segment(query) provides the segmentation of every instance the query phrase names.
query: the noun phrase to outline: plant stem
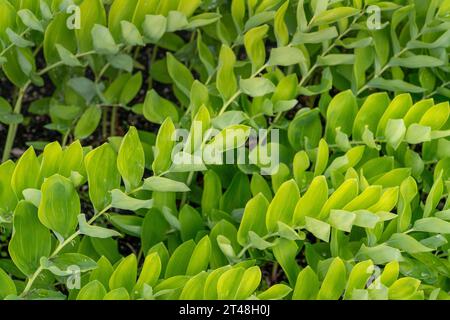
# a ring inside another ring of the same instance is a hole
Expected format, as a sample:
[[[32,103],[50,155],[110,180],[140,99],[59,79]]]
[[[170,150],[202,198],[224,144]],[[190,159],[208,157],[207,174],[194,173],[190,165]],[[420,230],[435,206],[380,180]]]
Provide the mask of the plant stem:
[[[156,44],[153,48],[150,61],[149,62],[149,73],[153,67],[153,65],[155,62],[157,57],[158,51],[158,47]],[[149,80],[149,88],[152,88],[153,86],[153,80],[151,76],[150,75],[148,82]]]
[[[102,138],[105,139],[106,139],[107,135],[107,123],[108,109],[104,108],[102,111]]]
[[[110,136],[114,136],[116,135],[116,131],[117,115],[118,111],[116,106],[113,106],[111,111],[110,126]]]
[[[194,175],[195,172],[194,171],[190,171],[187,179],[186,184],[188,187],[191,185]],[[180,208],[182,208],[187,201],[187,192],[184,192],[182,196],[182,199],[180,203]]]
[[[9,126],[6,140],[5,144],[2,158],[2,162],[4,162],[9,159],[14,142],[17,131],[18,126],[19,125],[14,123]],[[24,95],[27,89],[30,84],[29,80],[19,91],[13,112],[16,114],[20,114],[22,106]]]
[[[67,141],[71,131],[69,128],[66,133],[64,135],[62,141],[62,145],[63,149],[67,144]]]

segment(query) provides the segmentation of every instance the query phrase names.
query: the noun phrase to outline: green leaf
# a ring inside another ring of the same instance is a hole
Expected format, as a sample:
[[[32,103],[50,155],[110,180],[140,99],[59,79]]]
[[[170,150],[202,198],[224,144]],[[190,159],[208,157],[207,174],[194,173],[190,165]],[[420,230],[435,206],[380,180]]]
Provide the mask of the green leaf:
[[[117,168],[117,156],[114,150],[109,144],[106,143],[101,146],[93,150],[87,154],[84,161],[88,177],[89,191],[89,196],[96,210],[100,211],[110,204],[111,200],[111,196],[109,191],[119,188],[120,184],[120,174]]]
[[[275,284],[263,292],[257,295],[258,299],[263,300],[281,300],[289,294],[292,290],[290,287],[284,284]]]
[[[346,268],[343,261],[339,258],[335,258],[332,262],[328,270],[318,293],[317,300],[338,300],[341,296],[344,291],[347,281]]]
[[[167,32],[173,32],[184,29],[188,24],[188,21],[186,15],[181,12],[177,11],[171,11],[168,13],[167,20]]]
[[[329,214],[332,209],[341,209],[355,197],[357,196],[358,192],[358,184],[356,179],[348,179],[341,184],[334,192],[325,203],[321,210],[319,214],[319,219],[323,219],[327,218]]]
[[[384,135],[386,138],[388,144],[393,147],[394,150],[398,150],[397,149],[403,141],[404,138],[406,133],[406,128],[403,119],[389,119],[387,123]]]
[[[339,230],[341,230],[347,232],[351,232],[354,220],[356,219],[356,215],[354,213],[343,210],[331,210],[330,214],[328,218],[328,223],[333,227]]]
[[[305,217],[317,217],[328,198],[328,187],[325,176],[318,176],[314,178],[305,194],[300,198],[296,206],[293,219],[293,223],[296,225],[303,225],[305,222]]]
[[[193,251],[188,265],[186,271],[186,275],[195,275],[203,271],[206,271],[209,265],[210,258],[211,252],[211,244],[210,240],[208,236],[204,236],[197,244]]]
[[[450,222],[445,221],[435,217],[429,217],[427,218],[423,218],[416,221],[413,228],[416,231],[435,233],[449,234],[450,232]]]
[[[306,216],[305,219],[305,229],[312,233],[314,236],[326,242],[328,242],[330,237],[331,227],[329,224],[313,218]]]
[[[114,301],[123,300],[130,300],[130,296],[128,292],[125,288],[121,287],[110,291],[104,296],[103,300],[116,300]]]
[[[58,52],[60,58],[63,63],[68,66],[73,67],[78,67],[82,66],[80,62],[76,56],[70,51],[61,45],[60,44],[56,44],[56,48]]]
[[[118,53],[119,48],[115,42],[113,37],[109,29],[104,26],[97,24],[95,24],[91,32],[92,37],[93,41],[93,45],[96,52],[100,54],[110,55],[114,55]]]
[[[293,47],[278,47],[280,48],[275,48],[271,50],[270,57],[268,63],[269,66],[288,66],[301,63],[305,61],[306,59],[303,53],[300,49]]]
[[[14,161],[8,160],[0,165],[0,212],[11,213],[13,212],[17,204],[18,200],[14,191],[11,184],[11,180],[15,167]]]
[[[144,44],[142,35],[141,35],[139,30],[134,24],[124,20],[120,21],[121,29],[122,38],[128,46],[143,46]]]
[[[296,45],[308,43],[321,43],[325,41],[334,39],[338,36],[338,32],[335,26],[332,27],[327,27],[322,29],[318,31],[305,33],[301,32],[299,32],[295,33],[291,43],[294,45]]]
[[[218,299],[235,299],[237,291],[242,280],[245,269],[241,267],[238,268],[235,268],[225,271],[220,277],[217,283],[217,289]]]
[[[366,287],[367,282],[372,274],[374,270],[374,266],[372,261],[368,260],[369,261],[363,261],[356,264],[352,269],[350,273],[345,292],[344,297],[346,299],[350,299],[356,290],[363,289]]]
[[[373,79],[366,84],[370,88],[375,88],[383,90],[392,91],[396,91],[416,93],[421,93],[425,91],[426,90],[422,88],[412,84],[406,82],[402,80],[389,80],[379,77],[374,79]]]
[[[282,238],[289,240],[300,240],[300,237],[298,233],[291,227],[284,223],[280,221],[278,221],[278,235]]]
[[[157,252],[155,252],[147,255],[144,261],[144,263],[135,287],[134,290],[139,292],[143,289],[144,285],[155,286],[157,282],[161,272],[162,267],[160,258]]]
[[[340,127],[342,132],[350,136],[353,126],[353,122],[358,110],[355,97],[349,89],[336,95],[332,100],[329,105],[327,110],[327,114],[326,137],[329,142],[334,142],[335,138],[335,128]]]
[[[290,180],[283,183],[279,188],[274,197],[267,210],[266,221],[267,231],[272,232],[277,231],[278,227],[278,221],[284,222],[289,225],[292,221],[293,216],[295,207],[300,197],[300,193],[297,184],[294,180]]]
[[[416,279],[410,277],[407,277],[396,280],[389,288],[389,299],[396,300],[404,300],[408,298],[414,294],[418,289],[420,284],[420,281]]]
[[[40,261],[41,257],[49,256],[51,251],[51,235],[49,230],[42,225],[38,218],[37,212],[37,208],[25,201],[20,201],[14,212],[13,224],[14,230],[11,240],[9,241],[8,250],[12,260],[14,263],[24,274],[29,275],[33,274],[40,265]]]
[[[308,266],[302,270],[298,275],[296,283],[292,297],[293,300],[314,300],[319,292],[319,288],[320,284],[317,276],[311,267]]]
[[[210,156],[211,158],[219,153],[238,148],[243,146],[247,140],[250,134],[250,127],[243,125],[233,125],[224,129],[215,136],[209,143],[205,145],[204,151],[204,155]]]
[[[7,30],[6,28],[6,32],[10,41],[16,46],[20,48],[24,48],[31,47],[35,44],[34,43],[25,39],[21,36],[12,30],[8,28]]]
[[[441,66],[445,63],[439,59],[435,58],[431,56],[421,55],[413,55],[408,57],[402,58],[392,58],[389,64],[392,66],[399,66],[409,68],[435,67]]]
[[[143,189],[154,191],[165,192],[188,192],[190,191],[189,187],[185,184],[181,182],[175,181],[167,178],[154,176],[148,178],[144,180]]]
[[[118,170],[121,175],[124,182],[126,191],[130,192],[138,187],[141,183],[145,167],[145,159],[144,150],[139,137],[137,129],[132,126],[122,140],[117,157],[117,166]]]
[[[365,260],[370,259],[376,264],[384,264],[393,261],[402,261],[403,259],[401,254],[399,250],[395,248],[389,246],[385,244],[381,244],[373,247],[368,247],[363,244],[355,257],[359,260]]]
[[[20,158],[17,163],[14,170],[13,174],[11,178],[11,186],[15,193],[18,199],[23,199],[22,191],[29,188],[38,188],[38,175],[36,174],[40,169],[40,165],[35,153],[33,147],[30,147]]]
[[[412,237],[406,234],[400,233],[394,233],[386,243],[391,246],[393,247],[409,253],[428,252],[434,250],[432,249],[427,247],[422,244],[418,241]]]
[[[134,287],[136,283],[137,271],[137,262],[136,257],[133,253],[120,262],[111,276],[109,282],[109,286],[111,290],[123,287],[131,294]]]
[[[332,66],[341,65],[354,64],[355,60],[355,56],[352,54],[329,54],[325,56],[320,56],[317,60],[318,65],[323,66]]]
[[[74,134],[76,139],[84,139],[88,137],[96,130],[98,125],[100,121],[102,112],[100,108],[96,106],[89,106],[83,113],[77,123],[75,127]]]
[[[143,29],[144,35],[146,39],[146,42],[155,43],[159,41],[166,31],[167,25],[167,18],[161,15],[146,15],[143,24]]]
[[[175,144],[173,134],[174,136],[175,129],[174,125],[171,119],[167,118],[162,124],[158,132],[155,147],[154,156],[154,160],[152,166],[154,173],[159,175],[169,169],[171,165],[172,161],[171,157],[172,153],[172,149]]]
[[[115,236],[121,236],[121,234],[114,230],[109,229],[97,226],[93,226],[87,223],[86,221],[86,217],[83,213],[78,216],[79,230],[81,235],[82,234],[86,235],[90,237],[99,238],[107,238]]]
[[[133,198],[124,193],[120,189],[115,189],[111,191],[111,207],[124,210],[136,211],[143,208],[150,209],[153,205],[153,199],[147,200],[142,200]]]
[[[257,78],[241,79],[239,83],[240,88],[243,93],[248,95],[252,97],[259,97],[271,93],[275,90],[275,85],[269,80],[265,78],[259,77]]]
[[[208,278],[208,274],[206,272],[202,272],[190,278],[184,286],[179,297],[180,300],[202,300],[204,295],[204,289],[207,278]]]
[[[17,294],[17,290],[13,280],[12,280],[4,270],[0,268],[0,299],[4,300],[7,296],[11,295],[15,295]]]
[[[185,275],[188,266],[190,262],[190,259],[194,251],[196,246],[194,240],[190,240],[185,242],[177,247],[170,258],[167,266],[165,274],[165,278],[172,277],[178,275]]]
[[[234,53],[232,49],[224,45],[222,45],[219,55],[218,70],[217,69],[216,86],[224,101],[228,100],[228,99],[234,95],[237,90],[237,83],[234,71],[234,67],[236,62],[236,58]]]
[[[311,22],[311,26],[318,26],[322,25],[331,24],[338,21],[339,20],[353,16],[359,13],[361,11],[357,9],[350,7],[338,7],[328,10],[324,11],[313,18]]]
[[[265,240],[253,231],[249,231],[248,234],[248,244],[252,247],[262,251],[274,246],[274,243],[269,242]]]
[[[142,233],[143,218],[135,215],[130,215],[114,214],[110,216],[110,221],[116,228],[125,233],[132,236],[136,237],[140,237]]]
[[[77,225],[77,217],[80,213],[81,208],[79,196],[70,180],[57,174],[45,180],[42,186],[42,196],[38,211],[39,219],[46,227],[56,232],[65,238],[71,235],[74,231]]]
[[[126,71],[131,73],[133,69],[133,64],[134,62],[132,57],[127,54],[123,54],[119,53],[120,54],[112,55],[108,55],[107,59],[111,66],[117,69]]]
[[[162,124],[167,118],[171,118],[174,122],[178,121],[179,117],[177,108],[173,104],[172,102],[159,96],[157,92],[152,89],[147,94],[144,102],[143,109],[143,113],[145,118],[150,121],[155,123]]]
[[[266,35],[268,31],[269,27],[268,25],[263,25],[258,27],[253,28],[246,32],[244,36],[244,45],[248,56],[252,64],[252,72],[254,72],[264,65],[266,56],[266,51],[263,39]]]
[[[64,253],[62,254],[50,259],[45,258],[45,257],[41,259],[41,266],[45,269],[50,271],[54,274],[58,276],[63,276],[72,275],[74,271],[73,267],[77,267],[76,271],[85,272],[90,271],[96,269],[97,265],[94,260],[84,255],[77,253]]]
[[[44,29],[41,23],[33,13],[33,12],[28,9],[22,9],[17,12],[17,14],[20,18],[24,25],[33,30],[39,31],[40,32],[44,32]]]
[[[241,282],[236,292],[234,299],[239,300],[247,299],[257,288],[260,284],[262,275],[259,266],[254,266],[244,271],[242,278],[246,280]],[[220,284],[220,279],[219,282]]]
[[[176,59],[172,54],[168,53],[167,56],[167,69],[170,76],[174,82],[177,87],[188,97],[190,96],[190,92],[194,79],[191,73],[188,68]]]
[[[86,284],[79,292],[76,299],[79,300],[102,300],[106,294],[106,290],[102,283],[97,280],[95,280]]]

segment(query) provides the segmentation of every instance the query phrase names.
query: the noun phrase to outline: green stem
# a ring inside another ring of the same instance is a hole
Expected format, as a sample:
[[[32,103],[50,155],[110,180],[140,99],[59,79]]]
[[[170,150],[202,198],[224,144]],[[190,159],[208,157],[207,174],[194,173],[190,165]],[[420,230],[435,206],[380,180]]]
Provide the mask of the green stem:
[[[5,144],[2,158],[2,162],[4,162],[9,159],[10,155],[14,142],[17,131],[18,126],[19,125],[14,123],[9,126],[6,140]],[[20,88],[18,95],[13,112],[16,114],[20,114],[22,106],[24,95],[27,89],[30,84],[29,80],[22,88]]]
[[[158,51],[158,47],[156,44],[153,48],[150,61],[149,62],[149,69],[150,71],[153,67],[154,62],[155,63],[157,57]],[[152,77],[149,77],[149,88],[152,88],[153,84],[153,80]]]
[[[107,125],[108,109],[104,108],[102,111],[102,138],[105,139],[106,139],[107,135]]]
[[[192,171],[188,173],[190,174],[189,175],[187,179],[186,184],[189,187],[191,184],[195,173],[196,172]],[[187,192],[185,192],[184,194],[183,192],[182,199],[180,204],[180,208],[182,208],[187,201]]]
[[[114,106],[111,111],[110,128],[110,136],[115,136],[116,134],[116,129],[117,117],[118,111],[116,106]]]
[[[70,134],[71,130],[69,128],[66,133],[64,135],[62,141],[62,147],[64,148],[67,144],[68,138]]]

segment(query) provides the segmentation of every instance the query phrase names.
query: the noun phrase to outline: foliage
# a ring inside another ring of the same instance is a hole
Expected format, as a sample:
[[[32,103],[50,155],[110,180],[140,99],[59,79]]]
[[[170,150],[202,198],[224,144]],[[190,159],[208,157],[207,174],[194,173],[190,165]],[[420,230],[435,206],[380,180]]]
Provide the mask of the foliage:
[[[33,1],[23,2],[0,0],[0,62],[4,76],[17,90],[17,96],[0,98],[0,122],[9,127],[4,149],[4,161],[0,166],[0,298],[14,299],[306,299],[449,299],[450,267],[448,256],[450,235],[450,107],[448,49],[450,42],[448,1],[321,1],[244,0],[222,1],[167,1],[115,0],[110,4],[97,0],[73,1],[80,6],[81,28],[67,29],[71,1]],[[18,126],[34,120],[34,115],[47,115],[51,121],[44,127],[61,133],[60,141],[48,141],[37,156],[38,145],[30,146],[17,161],[8,160]],[[215,151],[218,155],[238,148],[245,149],[246,164],[212,164],[199,160],[183,166],[173,159]],[[258,152],[263,145],[251,143],[251,130],[266,130],[266,143],[279,149],[279,165],[269,170]],[[118,109],[138,115],[144,121],[159,125],[156,133],[130,126],[121,138]],[[21,114],[29,89],[49,85],[48,95],[27,105],[31,120]],[[88,140],[101,127],[104,143],[89,145]],[[187,132],[181,144],[172,138],[179,128]],[[370,12],[379,8],[380,26]],[[270,140],[277,129],[279,140]]]

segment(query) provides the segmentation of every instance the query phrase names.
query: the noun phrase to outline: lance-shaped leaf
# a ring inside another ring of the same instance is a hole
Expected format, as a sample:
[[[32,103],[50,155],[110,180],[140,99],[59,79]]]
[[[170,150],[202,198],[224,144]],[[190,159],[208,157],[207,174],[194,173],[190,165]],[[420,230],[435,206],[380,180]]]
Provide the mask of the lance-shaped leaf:
[[[300,193],[297,184],[294,180],[290,180],[283,183],[278,190],[268,208],[266,218],[266,225],[269,232],[277,231],[278,227],[277,221],[281,221],[289,225],[292,221],[292,216],[293,216],[295,207],[300,197]]]
[[[50,232],[46,227],[42,225],[38,218],[37,212],[37,208],[30,203],[22,200],[17,206],[14,213],[13,223],[14,229],[8,248],[9,253],[14,264],[26,275],[31,275],[40,265],[40,261],[41,257],[49,256],[51,251],[51,236]]]
[[[119,188],[120,184],[120,174],[117,168],[117,156],[114,150],[109,144],[106,143],[88,153],[85,158],[85,165],[88,177],[89,193],[90,198],[96,210],[100,211],[110,204],[111,200],[111,196],[110,191]]]
[[[117,162],[117,168],[121,175],[125,185],[126,190],[130,191],[138,187],[141,183],[144,171],[145,163],[145,159],[144,150],[139,137],[138,132],[135,127],[131,127],[123,139],[118,153]]]
[[[253,28],[247,32],[244,36],[244,43],[247,54],[252,64],[252,71],[254,72],[264,65],[265,61],[266,54],[266,50],[263,39],[266,35],[268,31],[269,27],[268,25],[264,25],[257,27]]]
[[[38,212],[39,218],[43,225],[59,234],[65,238],[69,236],[75,230],[77,223],[77,217],[79,214],[81,209],[79,197],[72,182],[68,179],[57,174],[45,180],[41,188],[42,196],[40,203]]]
[[[162,177],[153,176],[148,178],[144,180],[143,189],[147,190],[163,192],[186,192],[190,191],[189,187],[185,184],[181,182]]]
[[[339,258],[335,258],[330,265],[320,289],[317,298],[320,300],[335,300],[339,299],[343,292],[345,288],[347,281],[347,273],[345,265],[343,261]]]
[[[234,67],[236,62],[236,58],[234,53],[232,49],[224,45],[222,45],[219,56],[218,69],[217,71],[216,86],[224,101],[225,101],[232,97],[236,93],[237,89],[237,83],[234,71]]]
[[[167,118],[162,124],[158,132],[155,145],[154,156],[154,160],[152,166],[152,168],[155,174],[160,174],[166,171],[170,168],[172,161],[172,150],[175,143],[174,139],[175,127],[171,119]]]

